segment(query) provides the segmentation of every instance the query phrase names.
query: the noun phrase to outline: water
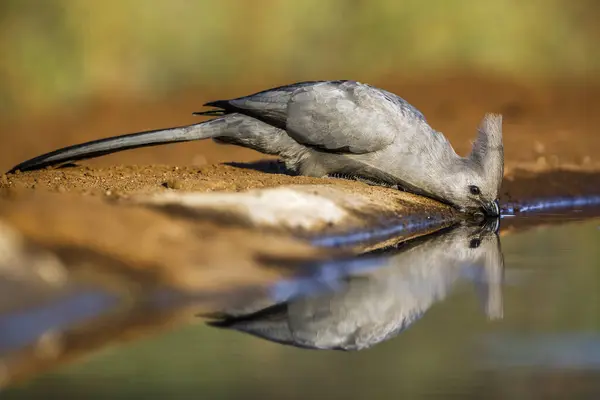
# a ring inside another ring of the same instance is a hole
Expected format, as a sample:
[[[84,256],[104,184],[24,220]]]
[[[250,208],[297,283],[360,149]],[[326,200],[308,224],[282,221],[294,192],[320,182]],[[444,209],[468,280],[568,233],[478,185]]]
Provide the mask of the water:
[[[311,398],[384,399],[440,397],[510,399],[551,398],[598,398],[600,388],[600,219],[570,222],[578,213],[568,215],[504,219],[503,226],[512,229],[498,241],[491,228],[463,228],[385,249],[358,259],[314,267],[310,276],[278,282],[268,293],[250,294],[234,305],[216,309],[222,329],[206,325],[203,319],[168,332],[124,344],[108,346],[78,362],[65,365],[2,393],[3,399],[46,398],[50,393],[60,398],[208,398],[213,399],[266,398],[305,399]],[[524,229],[521,225],[543,221],[551,224]]]

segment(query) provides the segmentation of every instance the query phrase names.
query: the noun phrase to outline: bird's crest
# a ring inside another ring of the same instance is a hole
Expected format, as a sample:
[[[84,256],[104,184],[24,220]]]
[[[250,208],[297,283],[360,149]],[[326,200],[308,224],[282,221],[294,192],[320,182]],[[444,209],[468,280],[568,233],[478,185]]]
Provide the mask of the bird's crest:
[[[479,125],[477,138],[473,145],[471,153],[469,157],[474,163],[482,168],[485,176],[488,178],[488,183],[493,184],[499,188],[502,181],[504,164],[502,130],[502,115],[487,113]]]

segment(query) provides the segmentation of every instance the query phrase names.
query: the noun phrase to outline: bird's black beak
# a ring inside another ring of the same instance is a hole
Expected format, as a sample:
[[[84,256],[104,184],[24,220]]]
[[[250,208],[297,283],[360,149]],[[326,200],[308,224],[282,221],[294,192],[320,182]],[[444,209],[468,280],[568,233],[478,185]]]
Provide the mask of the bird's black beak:
[[[499,202],[496,198],[496,200],[490,202],[482,206],[484,210],[486,215],[492,217],[496,217],[500,216],[500,209]]]

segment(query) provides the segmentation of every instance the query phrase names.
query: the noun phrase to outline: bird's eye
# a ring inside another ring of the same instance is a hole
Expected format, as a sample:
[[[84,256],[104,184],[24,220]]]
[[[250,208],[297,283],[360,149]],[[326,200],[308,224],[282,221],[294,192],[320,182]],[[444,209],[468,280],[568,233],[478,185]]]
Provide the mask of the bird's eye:
[[[480,239],[472,239],[469,244],[469,247],[472,248],[477,248],[479,247],[481,243]]]
[[[479,187],[477,186],[471,185],[470,187],[469,185],[469,190],[472,195],[480,195],[481,192]]]

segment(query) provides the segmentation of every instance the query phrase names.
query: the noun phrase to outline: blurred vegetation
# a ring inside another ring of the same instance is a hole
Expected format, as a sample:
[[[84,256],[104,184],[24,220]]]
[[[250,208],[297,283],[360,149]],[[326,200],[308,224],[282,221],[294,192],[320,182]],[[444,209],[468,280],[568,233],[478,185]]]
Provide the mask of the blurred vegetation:
[[[75,0],[3,0],[0,4],[0,110],[10,113],[78,101],[89,96],[156,96],[172,90],[197,86],[281,83],[288,80],[346,78],[373,81],[448,70],[477,71],[514,75],[524,78],[588,77],[600,71],[600,55],[595,49],[600,30],[597,26],[600,5],[592,0],[571,1],[565,0],[464,0],[458,1],[436,0],[252,0],[189,1],[185,0],[107,0],[102,2]]]

